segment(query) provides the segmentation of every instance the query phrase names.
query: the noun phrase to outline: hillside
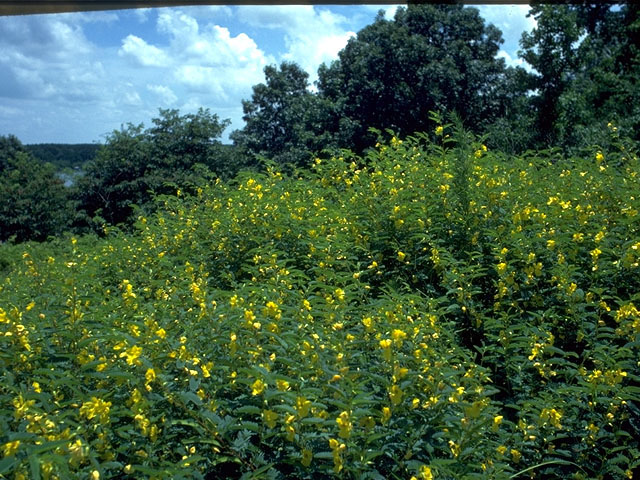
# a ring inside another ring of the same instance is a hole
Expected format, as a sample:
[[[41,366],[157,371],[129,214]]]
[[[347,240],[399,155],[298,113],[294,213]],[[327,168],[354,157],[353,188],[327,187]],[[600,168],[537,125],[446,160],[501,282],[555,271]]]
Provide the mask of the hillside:
[[[459,132],[439,127],[436,145],[423,136],[392,140],[367,154],[317,159],[311,169],[285,175],[272,166],[264,173],[244,172],[230,182],[217,181],[190,195],[158,197],[161,208],[152,217],[139,216],[134,234],[126,235],[113,228],[101,239],[91,236],[0,247],[0,323],[0,445],[5,445],[0,474],[13,478],[322,478],[507,479],[522,476],[547,479],[634,478],[640,462],[639,345],[640,182],[637,157],[624,146],[566,160],[544,151],[513,158],[493,152]]]
[[[29,144],[25,145],[26,150],[36,158],[43,162],[53,164],[58,171],[69,168],[74,169],[82,168],[83,164],[93,159],[101,145],[99,144],[55,144],[48,143],[44,144]]]

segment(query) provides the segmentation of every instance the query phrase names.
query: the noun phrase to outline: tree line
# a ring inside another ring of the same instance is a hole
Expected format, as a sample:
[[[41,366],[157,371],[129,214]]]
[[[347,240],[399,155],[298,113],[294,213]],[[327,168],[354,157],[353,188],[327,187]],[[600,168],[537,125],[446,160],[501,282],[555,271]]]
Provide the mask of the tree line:
[[[568,155],[577,155],[590,145],[606,148],[610,139],[606,126],[612,122],[634,141],[640,134],[639,40],[640,18],[637,4],[532,5],[529,13],[538,23],[531,33],[522,34],[520,55],[534,70],[509,66],[497,55],[503,42],[501,30],[485,22],[477,9],[460,5],[412,5],[399,9],[391,20],[381,13],[348,42],[335,61],[319,66],[315,89],[310,85],[309,74],[291,61],[265,67],[265,82],[253,86],[251,98],[243,100],[244,127],[231,133],[233,146],[222,145],[219,139],[229,122],[205,109],[182,116],[178,110],[160,110],[151,127],[128,124],[109,135],[72,189],[64,188],[51,165],[34,167],[36,160],[15,136],[0,137],[0,241],[42,240],[70,229],[77,232],[101,231],[105,225],[130,225],[136,207],[152,211],[154,195],[193,191],[200,183],[217,178],[230,179],[242,168],[260,168],[266,161],[298,169],[307,165],[315,156],[347,149],[362,154],[390,130],[398,137],[433,130],[430,112],[456,112],[470,132],[485,136],[488,147],[516,155],[531,149],[559,148]]]

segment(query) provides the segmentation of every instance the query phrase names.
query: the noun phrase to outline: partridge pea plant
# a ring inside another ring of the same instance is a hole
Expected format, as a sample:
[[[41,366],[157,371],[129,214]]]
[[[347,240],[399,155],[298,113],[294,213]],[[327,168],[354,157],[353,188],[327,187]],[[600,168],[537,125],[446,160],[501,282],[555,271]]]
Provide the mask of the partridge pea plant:
[[[611,152],[595,147],[580,158],[560,158],[551,150],[511,158],[489,150],[454,124],[436,121],[434,132],[380,144],[362,158],[350,153],[316,160],[312,168],[285,175],[271,164],[264,173],[244,172],[232,181],[207,184],[195,194],[158,197],[159,211],[148,218],[140,215],[134,235],[110,230],[104,237],[69,238],[48,243],[0,246],[0,479],[179,478],[510,479],[617,479],[638,476],[640,427],[640,178],[636,154],[622,142]]]

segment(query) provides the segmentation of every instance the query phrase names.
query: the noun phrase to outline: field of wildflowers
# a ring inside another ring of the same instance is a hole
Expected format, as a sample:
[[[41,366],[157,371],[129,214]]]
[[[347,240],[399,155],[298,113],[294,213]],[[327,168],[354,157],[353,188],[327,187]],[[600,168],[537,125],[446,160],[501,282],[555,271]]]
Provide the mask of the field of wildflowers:
[[[103,238],[87,237],[0,247],[0,479],[186,478],[505,479],[632,479],[640,464],[640,179],[637,156],[620,140],[615,151],[592,150],[580,158],[561,158],[553,151],[535,152],[516,158],[493,153],[452,125],[441,125],[434,144],[427,135],[393,140],[361,158],[351,154],[316,160],[312,170],[283,174],[274,167],[201,188],[196,196],[161,197],[162,210],[149,218],[140,216],[133,236],[113,230]]]

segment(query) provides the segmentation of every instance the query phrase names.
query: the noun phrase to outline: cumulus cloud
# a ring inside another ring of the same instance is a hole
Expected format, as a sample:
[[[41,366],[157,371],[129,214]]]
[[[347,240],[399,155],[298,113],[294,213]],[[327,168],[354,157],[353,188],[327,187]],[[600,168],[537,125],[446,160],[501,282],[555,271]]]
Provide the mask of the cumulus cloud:
[[[346,17],[321,8],[307,5],[283,6],[238,7],[238,15],[243,21],[252,26],[283,31],[286,50],[281,56],[280,60],[294,61],[310,74],[310,82],[317,80],[317,70],[322,62],[328,63],[337,58],[338,53],[355,33],[347,28],[349,22]]]
[[[529,72],[533,71],[530,65],[521,58],[513,58],[509,53],[504,50],[500,50],[497,55],[498,58],[504,58],[506,66],[517,67],[522,67]]]
[[[212,23],[200,24],[194,17],[180,10],[171,10],[162,13],[158,19],[157,30],[169,37],[170,41],[166,50],[173,60],[175,66],[172,71],[173,79],[190,92],[210,95],[212,100],[227,106],[233,101],[240,109],[239,95],[247,96],[252,86],[262,80],[264,66],[273,61],[273,57],[267,56],[247,34],[232,35],[228,28]]]
[[[134,10],[134,14],[136,18],[140,23],[144,23],[148,21],[149,19],[150,14],[152,10],[151,8],[140,8]]]
[[[172,90],[172,89],[165,85],[147,84],[147,89],[151,92],[158,96],[161,100],[163,104],[168,105],[174,104],[178,99],[178,98]]]
[[[169,60],[169,56],[159,48],[149,44],[142,39],[134,35],[130,34],[122,41],[122,46],[118,52],[119,55],[124,56],[128,56],[135,60],[140,66],[150,66],[159,67],[168,66]]]
[[[509,55],[509,59],[516,59],[519,48],[519,42],[522,32],[526,31],[529,32],[538,24],[532,16],[527,17],[530,7],[529,5],[484,5],[476,7],[487,23],[491,23],[497,27],[502,31],[505,42],[502,46],[502,50]]]
[[[100,72],[100,64],[95,62],[93,58],[95,51],[94,46],[87,40],[81,25],[87,19],[66,15],[39,15],[19,17],[0,18],[0,76],[3,86],[0,96],[30,99],[50,99],[50,101],[64,101],[70,97],[84,99],[100,95],[94,85],[97,79],[96,74]]]

